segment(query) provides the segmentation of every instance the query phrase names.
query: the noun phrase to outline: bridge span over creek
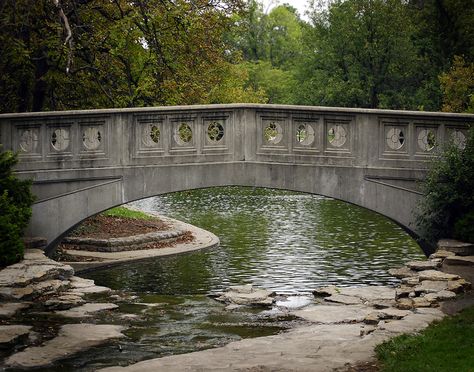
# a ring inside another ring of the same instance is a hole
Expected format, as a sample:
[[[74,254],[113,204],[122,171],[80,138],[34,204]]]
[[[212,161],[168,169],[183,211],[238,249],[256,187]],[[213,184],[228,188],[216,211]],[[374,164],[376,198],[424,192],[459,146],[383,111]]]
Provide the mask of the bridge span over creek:
[[[17,173],[20,177],[33,179],[33,192],[37,196],[28,234],[47,237],[50,252],[66,232],[86,218],[111,207],[139,199],[170,192],[215,186],[233,185],[278,188],[324,195],[359,205],[387,216],[416,233],[413,212],[420,195],[416,182],[424,178],[429,162],[444,142],[451,138],[458,146],[463,146],[469,124],[474,123],[474,115],[444,113],[254,104],[219,105],[91,110],[11,114],[0,114],[0,141],[5,149],[11,149],[20,153]]]

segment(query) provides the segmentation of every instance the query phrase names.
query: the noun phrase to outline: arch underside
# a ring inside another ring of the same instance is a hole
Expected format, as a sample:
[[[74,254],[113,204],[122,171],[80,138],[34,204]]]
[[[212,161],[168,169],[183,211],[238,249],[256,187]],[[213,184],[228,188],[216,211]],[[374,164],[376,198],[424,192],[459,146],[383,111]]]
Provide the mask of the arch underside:
[[[389,173],[383,169],[305,164],[269,163],[241,161],[242,162],[205,163],[99,169],[79,169],[48,174],[51,181],[35,182],[33,189],[39,199],[33,207],[33,215],[28,234],[47,237],[49,244],[47,252],[51,252],[66,232],[88,217],[115,206],[141,199],[171,192],[218,186],[245,186],[274,188],[311,193],[335,198],[370,209],[392,219],[412,232],[416,233],[413,213],[421,194],[415,190],[416,184],[414,180],[420,177],[419,172],[402,169],[391,169]]]

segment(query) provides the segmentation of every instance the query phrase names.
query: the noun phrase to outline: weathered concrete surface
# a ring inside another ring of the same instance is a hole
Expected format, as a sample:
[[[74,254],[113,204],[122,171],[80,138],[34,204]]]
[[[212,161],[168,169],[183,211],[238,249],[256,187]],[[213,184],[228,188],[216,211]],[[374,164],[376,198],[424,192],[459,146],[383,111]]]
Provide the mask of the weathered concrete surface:
[[[5,360],[5,365],[9,367],[20,368],[31,368],[44,367],[50,365],[56,360],[65,358],[81,351],[85,350],[103,343],[110,339],[125,337],[121,332],[125,327],[114,325],[106,325],[84,324],[70,324],[62,326],[59,332],[58,336],[38,347],[29,347],[23,351],[15,354],[9,357]]]

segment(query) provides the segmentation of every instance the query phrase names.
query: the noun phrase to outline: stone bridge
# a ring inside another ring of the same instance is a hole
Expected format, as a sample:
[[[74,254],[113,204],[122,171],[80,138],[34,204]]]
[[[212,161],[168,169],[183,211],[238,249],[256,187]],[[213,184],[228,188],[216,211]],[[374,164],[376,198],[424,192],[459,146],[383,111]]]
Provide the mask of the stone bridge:
[[[474,122],[474,115],[424,112],[249,104],[218,105],[96,110],[10,114],[0,114],[0,142],[6,148],[19,152],[20,161],[16,171],[21,178],[33,178],[33,190],[37,197],[28,234],[47,237],[50,252],[66,232],[86,218],[111,207],[139,199],[170,192],[214,186],[235,185],[280,188],[324,195],[359,205],[387,216],[415,233],[413,213],[420,195],[416,182],[424,177],[428,164],[442,142],[451,139],[463,147],[468,125]]]

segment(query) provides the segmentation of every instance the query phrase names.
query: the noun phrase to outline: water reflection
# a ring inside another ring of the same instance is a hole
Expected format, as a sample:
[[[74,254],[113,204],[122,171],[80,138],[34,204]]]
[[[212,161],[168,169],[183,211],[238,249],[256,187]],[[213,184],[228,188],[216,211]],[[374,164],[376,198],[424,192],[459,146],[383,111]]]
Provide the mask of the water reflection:
[[[309,292],[317,286],[331,284],[345,285],[388,284],[396,281],[385,271],[407,260],[421,258],[423,254],[415,241],[393,222],[365,209],[320,196],[277,190],[230,187],[224,187],[175,193],[136,202],[135,206],[145,210],[156,212],[185,221],[211,231],[221,238],[221,246],[216,249],[109,269],[103,276],[107,285],[134,291],[150,291],[166,294],[206,294],[222,290],[230,285],[250,283],[283,293],[298,293]]]

